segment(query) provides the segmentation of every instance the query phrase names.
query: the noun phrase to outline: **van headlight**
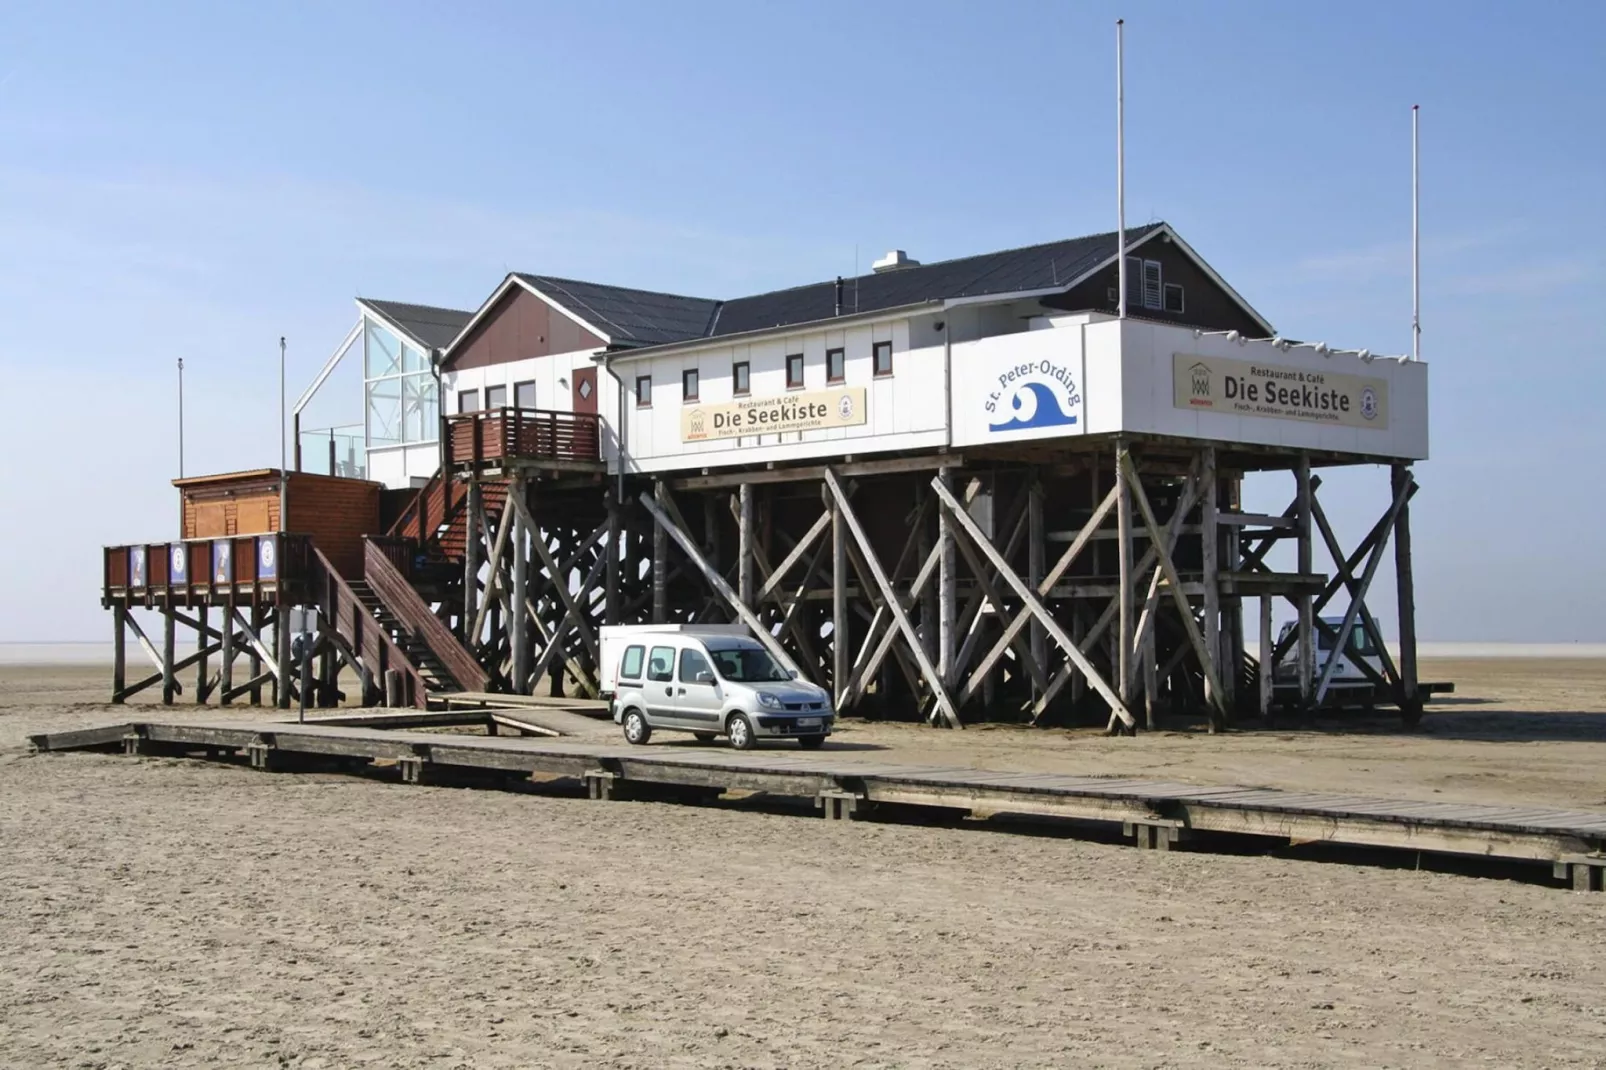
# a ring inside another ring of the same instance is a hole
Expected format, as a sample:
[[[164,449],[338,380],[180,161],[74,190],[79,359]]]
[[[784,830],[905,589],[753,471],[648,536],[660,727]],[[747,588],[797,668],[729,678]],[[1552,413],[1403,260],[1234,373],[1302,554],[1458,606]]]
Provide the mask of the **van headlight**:
[[[781,700],[772,694],[765,692],[759,692],[758,697],[760,705],[769,709],[779,709],[783,708],[783,704]]]

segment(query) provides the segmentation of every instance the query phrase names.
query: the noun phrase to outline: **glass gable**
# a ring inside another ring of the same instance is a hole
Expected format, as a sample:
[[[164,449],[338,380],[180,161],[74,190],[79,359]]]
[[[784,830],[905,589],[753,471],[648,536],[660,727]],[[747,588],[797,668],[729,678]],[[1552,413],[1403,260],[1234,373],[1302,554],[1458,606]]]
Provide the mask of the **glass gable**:
[[[365,360],[366,441],[368,448],[434,442],[438,438],[439,403],[439,384],[432,373],[427,355],[420,349],[404,341],[382,324],[365,317],[363,336]]]

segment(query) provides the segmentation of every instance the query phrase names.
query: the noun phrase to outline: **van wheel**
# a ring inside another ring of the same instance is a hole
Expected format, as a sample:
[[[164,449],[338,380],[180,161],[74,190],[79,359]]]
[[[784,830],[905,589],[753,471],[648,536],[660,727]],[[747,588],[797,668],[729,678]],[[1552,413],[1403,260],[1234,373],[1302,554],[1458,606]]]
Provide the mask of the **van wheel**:
[[[806,736],[798,738],[798,743],[802,749],[813,750],[819,749],[823,746],[826,737],[822,735]]]
[[[751,723],[744,714],[737,713],[732,715],[727,723],[727,734],[732,748],[738,750],[750,750],[756,745],[756,738]]]
[[[649,742],[652,734],[652,728],[641,711],[634,709],[629,709],[624,715],[622,723],[624,735],[627,741],[634,745],[643,745]]]
[[[717,733],[711,732],[693,732],[695,740],[701,743],[707,744],[715,741],[717,737]]]

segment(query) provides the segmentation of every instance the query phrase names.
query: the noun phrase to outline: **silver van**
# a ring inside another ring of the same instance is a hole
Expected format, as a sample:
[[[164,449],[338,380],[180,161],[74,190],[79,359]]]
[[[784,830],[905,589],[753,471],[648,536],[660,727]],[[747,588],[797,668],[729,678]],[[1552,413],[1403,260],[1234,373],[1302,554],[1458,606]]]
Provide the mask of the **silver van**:
[[[795,739],[804,749],[818,748],[832,731],[834,715],[829,694],[812,684],[795,680],[760,643],[747,635],[657,632],[623,637],[614,677],[612,714],[630,744],[646,744],[655,730],[687,731],[705,743],[725,734],[734,749],[749,750],[761,739]]]

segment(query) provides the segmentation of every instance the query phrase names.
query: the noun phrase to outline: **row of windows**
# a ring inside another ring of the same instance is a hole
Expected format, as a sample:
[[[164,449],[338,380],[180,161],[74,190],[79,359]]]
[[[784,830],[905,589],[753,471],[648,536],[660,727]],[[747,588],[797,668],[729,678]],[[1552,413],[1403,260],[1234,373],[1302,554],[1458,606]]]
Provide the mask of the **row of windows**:
[[[879,341],[872,345],[872,372],[877,377],[887,377],[893,374],[893,350],[891,341]],[[845,382],[845,348],[827,349],[825,361],[827,384],[835,384]],[[786,389],[801,389],[804,385],[805,358],[803,354],[792,354],[785,357]],[[737,361],[732,364],[732,393],[737,397],[749,395],[751,379],[750,361]],[[692,402],[700,399],[700,374],[697,368],[689,368],[682,371],[683,401]],[[636,404],[638,408],[650,407],[652,394],[652,378],[649,374],[636,377]]]
[[[536,408],[536,385],[533,380],[513,384],[513,407],[524,409]],[[482,411],[480,389],[458,390],[457,397],[457,412],[462,413]],[[508,388],[504,385],[485,387],[483,409],[488,410],[506,407],[508,402]]]

